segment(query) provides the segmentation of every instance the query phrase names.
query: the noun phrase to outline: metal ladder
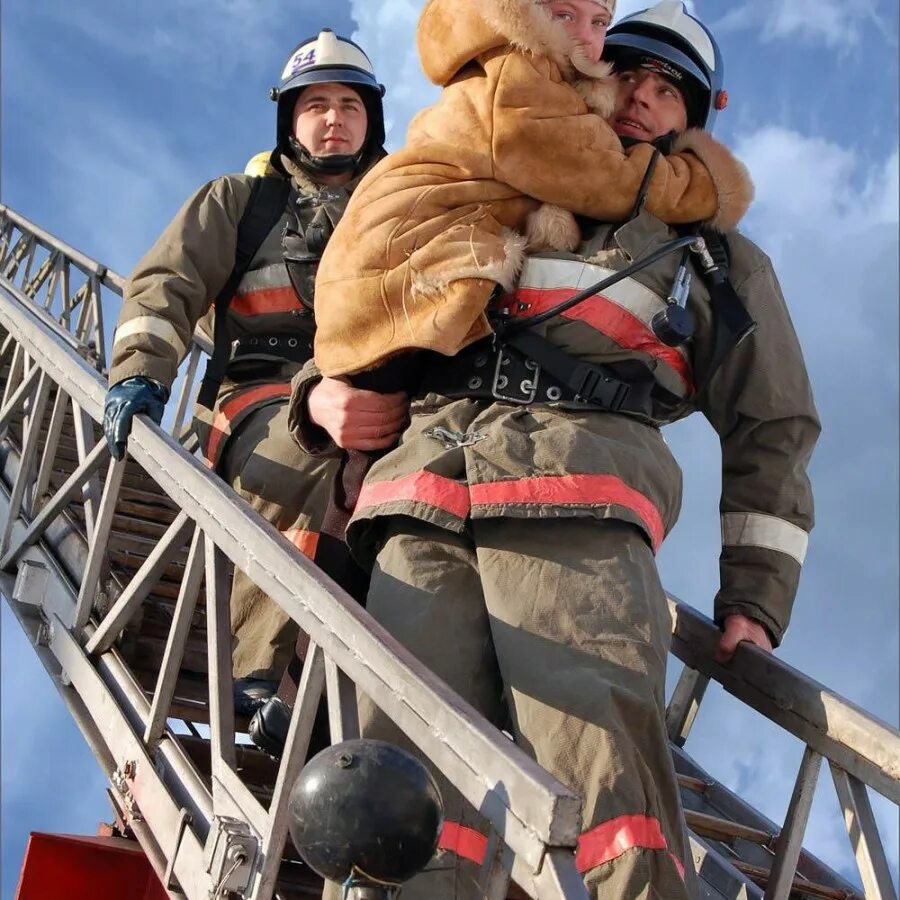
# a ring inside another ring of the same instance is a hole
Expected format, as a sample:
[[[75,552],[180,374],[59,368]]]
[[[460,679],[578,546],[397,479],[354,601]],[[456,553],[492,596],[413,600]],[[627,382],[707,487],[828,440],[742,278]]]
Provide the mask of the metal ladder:
[[[297,858],[287,838],[287,794],[307,755],[320,698],[325,694],[332,743],[358,735],[356,689],[364,691],[391,716],[493,825],[481,876],[485,897],[587,898],[573,854],[580,829],[580,800],[462,702],[198,460],[186,422],[198,363],[206,345],[199,335],[189,355],[170,433],[137,420],[125,462],[111,461],[99,428],[106,385],[103,301],[117,303],[123,279],[0,204],[0,587],[110,781],[110,794],[122,829],[136,837],[171,896],[202,900],[230,896],[267,900],[317,896],[322,883]],[[694,869],[687,871],[694,895],[707,898],[897,897],[870,803],[866,786],[900,804],[900,733],[777,659],[748,647],[725,669],[712,660],[719,631],[706,617],[672,598],[673,654],[686,664],[667,710],[667,724],[690,832]],[[232,568],[240,568],[312,637],[282,764],[234,738],[247,725],[233,714],[228,605]],[[682,749],[710,679],[801,740],[806,749],[783,827],[768,821],[700,769]],[[863,892],[801,848],[822,758],[828,760],[860,871]]]

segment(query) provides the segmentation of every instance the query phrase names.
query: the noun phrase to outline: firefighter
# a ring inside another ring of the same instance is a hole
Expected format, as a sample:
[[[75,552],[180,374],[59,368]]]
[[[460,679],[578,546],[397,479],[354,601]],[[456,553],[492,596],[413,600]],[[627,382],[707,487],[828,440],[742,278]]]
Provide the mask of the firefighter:
[[[644,210],[638,196],[633,217],[624,223],[596,224],[578,253],[529,257],[516,291],[493,304],[494,337],[451,359],[432,356],[400,445],[372,465],[363,487],[347,538],[358,560],[373,567],[368,612],[494,724],[509,726],[517,743],[583,797],[583,831],[575,860],[592,897],[688,897],[683,873],[689,859],[664,722],[664,684],[672,621],[653,557],[680,514],[682,475],[659,429],[697,410],[706,416],[721,439],[722,464],[720,588],[714,603],[724,662],[743,639],[769,650],[780,642],[788,623],[814,515],[807,466],[820,429],[803,357],[771,263],[764,253],[742,235],[674,231]],[[662,154],[688,125],[708,129],[725,103],[722,62],[714,37],[677,2],[667,0],[610,28],[606,53],[615,66],[620,89],[611,123],[623,140],[653,142]],[[445,804],[445,826],[434,865],[404,888],[404,898],[472,898],[488,842],[478,815],[437,774]],[[362,698],[362,732],[366,737],[403,741],[386,716]],[[575,304],[580,289],[604,280],[605,290]]]
[[[271,95],[277,102],[276,146],[267,160],[256,157],[250,171],[263,176],[231,175],[214,179],[193,195],[129,277],[116,330],[103,426],[114,457],[123,458],[133,416],[143,412],[159,424],[178,367],[199,321],[213,337],[214,348],[198,398],[194,424],[206,462],[281,533],[352,592],[364,594],[366,580],[347,557],[340,527],[328,528],[322,520],[339,455],[307,456],[288,435],[287,408],[291,378],[312,355],[314,278],[319,258],[350,194],[364,173],[384,155],[383,90],[365,53],[351,41],[326,30],[293,50]],[[238,571],[231,596],[236,711],[249,716],[272,692],[293,650],[297,630],[288,616]],[[365,437],[365,414],[375,408],[380,418],[402,420],[406,409],[398,397],[371,396],[336,382],[331,391],[333,407],[343,410]]]

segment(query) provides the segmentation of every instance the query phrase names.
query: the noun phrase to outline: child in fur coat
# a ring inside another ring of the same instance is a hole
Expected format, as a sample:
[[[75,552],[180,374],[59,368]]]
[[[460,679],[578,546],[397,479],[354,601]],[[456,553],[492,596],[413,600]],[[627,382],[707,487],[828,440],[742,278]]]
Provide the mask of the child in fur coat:
[[[584,41],[567,15],[556,17],[565,0],[429,0],[418,25],[418,51],[428,77],[443,88],[439,101],[412,120],[406,147],[382,161],[359,184],[324,253],[317,276],[315,360],[324,375],[335,376],[363,372],[402,352],[420,347],[451,355],[491,332],[485,311],[496,284],[512,290],[527,249],[576,249],[580,236],[572,213],[604,221],[622,221],[632,209],[654,148],[644,143],[625,151],[607,121],[615,101],[615,85],[608,64],[600,62],[603,41]],[[753,189],[741,164],[706,132],[692,130],[683,135],[675,154],[660,158],[651,181],[646,209],[671,224],[707,220],[724,231],[735,226],[749,204]],[[616,0],[591,0],[606,23]]]

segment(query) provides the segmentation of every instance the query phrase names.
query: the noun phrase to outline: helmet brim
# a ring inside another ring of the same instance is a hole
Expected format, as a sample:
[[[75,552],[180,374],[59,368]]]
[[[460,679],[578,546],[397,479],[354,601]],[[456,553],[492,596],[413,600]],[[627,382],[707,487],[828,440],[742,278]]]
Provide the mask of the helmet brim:
[[[369,73],[354,67],[343,65],[339,67],[324,67],[309,71],[298,73],[283,83],[279,89],[279,95],[315,84],[332,83],[338,83],[369,88],[377,92],[379,96],[384,96],[385,88]]]
[[[672,44],[644,35],[636,34],[632,32],[624,32],[620,34],[608,34],[605,40],[604,59],[615,64],[617,56],[621,54],[638,52],[659,58],[672,64],[698,81],[701,86],[708,91],[712,89],[709,74],[705,72],[685,53],[672,46]]]

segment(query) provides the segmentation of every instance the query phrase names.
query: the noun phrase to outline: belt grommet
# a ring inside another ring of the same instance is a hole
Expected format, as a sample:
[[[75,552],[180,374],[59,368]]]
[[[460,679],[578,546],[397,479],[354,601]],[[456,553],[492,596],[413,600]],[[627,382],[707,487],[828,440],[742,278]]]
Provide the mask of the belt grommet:
[[[249,344],[252,346],[256,346],[258,343],[258,339],[254,337],[250,339]]]
[[[289,347],[294,348],[298,346],[298,340],[295,338],[290,338],[287,343]]]
[[[556,386],[550,386],[546,391],[546,395],[548,400],[552,401],[556,401],[560,400],[562,396],[562,392],[560,388]]]
[[[500,365],[504,367],[510,364],[512,361],[511,357],[506,355],[502,355],[500,361]]]
[[[471,390],[477,390],[481,387],[483,382],[481,378],[476,376],[471,378],[468,382],[468,388]]]
[[[538,363],[532,359],[527,359],[525,362],[525,368],[530,371],[534,371],[538,367]]]
[[[502,390],[506,388],[508,384],[508,378],[505,376],[500,376],[496,381],[496,387],[498,390]]]
[[[482,368],[487,364],[488,360],[488,355],[482,354],[476,357],[474,364],[476,368]]]
[[[278,342],[278,338],[274,337],[270,337],[268,341],[269,346],[273,347],[277,346]]]

